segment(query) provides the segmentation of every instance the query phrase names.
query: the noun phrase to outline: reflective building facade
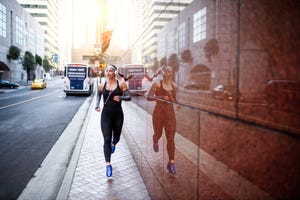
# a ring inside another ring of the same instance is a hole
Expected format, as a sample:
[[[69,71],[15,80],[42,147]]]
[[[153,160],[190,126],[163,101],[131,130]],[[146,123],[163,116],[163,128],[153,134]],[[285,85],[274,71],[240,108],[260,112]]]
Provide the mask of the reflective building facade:
[[[130,147],[136,159],[142,175],[147,180],[146,184],[153,199],[296,199],[300,197],[299,189],[300,181],[300,122],[300,69],[299,65],[300,55],[298,48],[300,31],[298,24],[300,5],[296,0],[279,1],[253,0],[195,0],[156,33],[158,39],[156,51],[159,66],[170,65],[175,73],[173,81],[178,84],[177,100],[173,105],[181,108],[176,110],[175,160],[176,176],[170,176],[165,169],[168,162],[167,147],[168,143],[164,135],[159,142],[160,151],[156,153],[153,149],[153,125],[149,123],[143,126],[138,125],[138,122],[131,122],[131,128],[136,127],[136,132],[127,138],[131,143]],[[146,108],[146,113],[140,117],[152,119],[155,102],[145,102],[141,96],[137,104]],[[145,47],[144,52],[153,50]],[[146,162],[151,167],[145,167]],[[155,101],[164,101],[163,98]]]

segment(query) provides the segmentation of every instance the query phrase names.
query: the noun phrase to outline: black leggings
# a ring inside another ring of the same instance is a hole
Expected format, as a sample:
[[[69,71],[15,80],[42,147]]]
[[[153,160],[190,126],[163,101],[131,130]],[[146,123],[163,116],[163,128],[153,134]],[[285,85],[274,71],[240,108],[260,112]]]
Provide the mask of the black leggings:
[[[103,108],[101,116],[101,128],[104,140],[104,144],[103,147],[105,159],[106,162],[110,162],[111,158],[111,142],[113,141],[114,146],[115,145],[119,142],[122,128],[124,119],[124,117],[122,109],[114,109],[112,110]]]

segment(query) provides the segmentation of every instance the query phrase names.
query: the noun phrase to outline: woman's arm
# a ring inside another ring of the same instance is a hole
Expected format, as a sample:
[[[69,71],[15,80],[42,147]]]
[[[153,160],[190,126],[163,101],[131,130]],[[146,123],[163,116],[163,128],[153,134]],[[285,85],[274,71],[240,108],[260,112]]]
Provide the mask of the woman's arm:
[[[154,101],[157,100],[153,97],[155,97],[155,94],[157,86],[158,83],[156,82],[154,83],[153,83],[150,89],[147,93],[146,95],[147,99],[147,101]]]
[[[100,85],[98,85],[96,97],[96,102],[95,109],[96,111],[100,111],[100,106],[99,108],[100,101],[102,96],[103,86],[101,83]]]
[[[126,83],[123,81],[121,82],[120,83],[120,87],[123,93],[123,95],[121,96],[115,96],[114,99],[116,101],[130,101],[131,99],[131,95]]]
[[[179,103],[177,101],[177,96],[176,98],[178,90],[178,86],[175,82],[171,83],[173,84],[176,94],[175,98],[174,101],[175,99],[174,103]],[[176,106],[176,111],[179,111],[181,108],[182,107],[178,104]]]
[[[177,94],[178,89],[178,85],[174,82],[172,82],[173,85],[175,89],[175,90]]]
[[[119,100],[126,101],[130,101],[131,99],[131,95],[129,90],[127,88],[124,92],[123,90],[123,95],[119,97],[121,99]]]

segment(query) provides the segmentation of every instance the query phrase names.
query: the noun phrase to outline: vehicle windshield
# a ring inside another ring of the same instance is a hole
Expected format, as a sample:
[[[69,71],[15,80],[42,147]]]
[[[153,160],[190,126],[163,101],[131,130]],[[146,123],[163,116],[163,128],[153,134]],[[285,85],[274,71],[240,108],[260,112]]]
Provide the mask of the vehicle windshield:
[[[36,79],[32,82],[36,83],[40,83],[44,81],[41,79]]]

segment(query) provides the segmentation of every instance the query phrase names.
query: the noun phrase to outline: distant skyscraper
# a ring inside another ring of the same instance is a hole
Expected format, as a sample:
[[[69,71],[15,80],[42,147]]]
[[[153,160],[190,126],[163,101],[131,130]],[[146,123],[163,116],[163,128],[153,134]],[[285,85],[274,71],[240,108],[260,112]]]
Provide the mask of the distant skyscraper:
[[[55,53],[58,53],[58,20],[58,12],[59,0],[41,0],[37,1],[35,0],[17,0],[27,12],[31,14],[42,26],[45,32],[45,55],[46,55],[51,58]]]
[[[64,65],[71,62],[71,57],[72,57],[71,53],[72,43],[72,6],[72,0],[62,0],[60,1],[59,10],[59,66],[62,71]]]
[[[142,43],[141,36],[143,31],[142,26],[142,19],[143,14],[142,9],[143,0],[132,0],[132,5],[134,5],[132,15],[130,20],[132,24],[131,24],[130,28],[135,31],[130,31],[129,37],[129,41],[131,52],[131,57],[132,63],[142,64]]]
[[[108,14],[107,5],[107,1],[105,0],[97,0],[97,8],[99,8],[99,12],[97,12],[96,19],[96,40],[95,44],[98,48],[101,43],[101,33],[107,30],[107,23],[108,19],[107,18]]]
[[[178,13],[191,3],[194,0],[143,0],[143,9],[142,14],[143,12],[143,35],[142,48],[143,62],[153,64],[154,59],[157,58],[158,34],[161,28],[172,19],[178,15]]]

